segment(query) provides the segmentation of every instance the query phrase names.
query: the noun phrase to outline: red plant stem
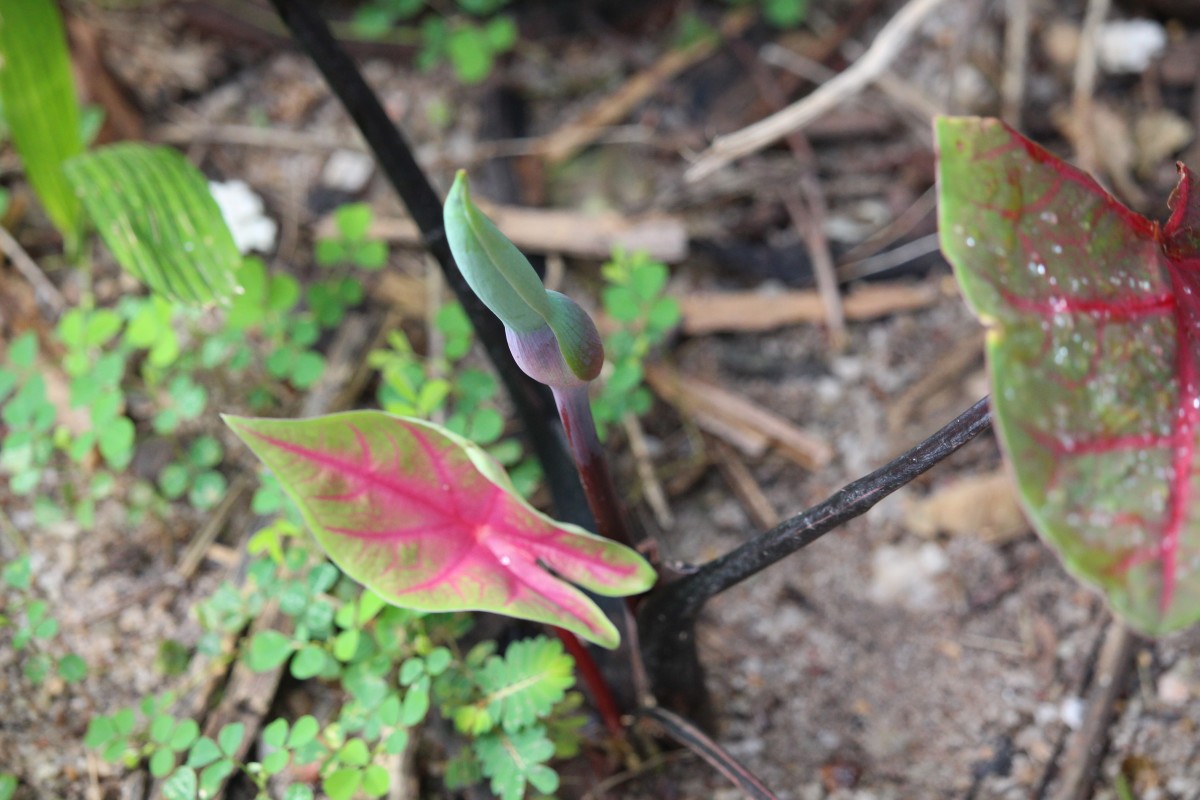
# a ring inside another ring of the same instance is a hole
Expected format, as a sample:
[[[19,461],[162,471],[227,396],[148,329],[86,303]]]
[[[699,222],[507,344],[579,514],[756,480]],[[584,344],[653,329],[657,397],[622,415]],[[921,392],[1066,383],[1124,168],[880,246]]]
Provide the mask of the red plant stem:
[[[563,389],[551,387],[563,425],[569,449],[579,471],[589,506],[596,521],[597,532],[601,535],[630,547],[635,547],[609,471],[606,457],[596,431],[586,384]]]
[[[623,727],[618,705],[608,685],[591,654],[573,633],[557,626],[551,626],[569,654],[573,657],[580,674],[591,694],[594,705],[610,735],[617,739],[623,736]]]

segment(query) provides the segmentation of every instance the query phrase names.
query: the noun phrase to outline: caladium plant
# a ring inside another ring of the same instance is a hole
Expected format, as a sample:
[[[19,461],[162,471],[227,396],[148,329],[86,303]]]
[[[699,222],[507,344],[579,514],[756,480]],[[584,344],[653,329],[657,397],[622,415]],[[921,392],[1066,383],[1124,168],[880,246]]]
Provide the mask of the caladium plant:
[[[1105,591],[1115,611],[1141,631],[1159,635],[1200,619],[1200,494],[1197,483],[1200,425],[1200,199],[1193,175],[1182,163],[1167,222],[1160,224],[1127,209],[1089,177],[994,119],[942,118],[936,121],[941,245],[972,308],[989,328],[988,349],[996,426],[1028,515],[1041,535],[1057,549],[1071,573]]]
[[[480,447],[432,423],[368,410],[297,420],[225,417],[226,422],[274,473],[299,508],[318,542],[345,573],[395,605],[431,611],[484,610],[560,626],[609,649],[619,644],[616,628],[588,597],[568,581],[605,596],[620,596],[644,592],[655,580],[655,572],[634,550],[571,525],[554,521],[528,504],[513,488],[501,466]]]

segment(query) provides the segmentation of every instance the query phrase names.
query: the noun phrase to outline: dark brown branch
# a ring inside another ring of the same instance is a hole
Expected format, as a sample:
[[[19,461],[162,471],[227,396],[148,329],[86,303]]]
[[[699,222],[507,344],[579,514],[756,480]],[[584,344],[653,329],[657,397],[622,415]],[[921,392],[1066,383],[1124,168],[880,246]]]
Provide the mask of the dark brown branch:
[[[660,703],[703,719],[706,710],[696,707],[697,698],[687,694],[704,684],[695,650],[694,623],[707,600],[813,542],[830,531],[865,512],[887,496],[916,478],[991,427],[988,401],[985,397],[935,434],[876,471],[845,486],[834,495],[676,581],[654,589],[639,611],[638,620],[644,661],[654,693]]]

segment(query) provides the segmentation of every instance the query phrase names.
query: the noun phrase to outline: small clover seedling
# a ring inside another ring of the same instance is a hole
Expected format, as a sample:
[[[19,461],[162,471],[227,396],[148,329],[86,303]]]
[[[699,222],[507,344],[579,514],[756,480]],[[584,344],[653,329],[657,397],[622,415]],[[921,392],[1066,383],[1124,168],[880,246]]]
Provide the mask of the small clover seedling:
[[[340,321],[345,307],[335,292],[331,301],[329,290],[316,283],[309,290],[309,310],[303,311],[297,307],[301,300],[301,290],[298,282],[288,274],[270,273],[258,258],[246,258],[237,275],[243,291],[235,296],[227,314],[225,331],[204,342],[201,354],[203,365],[209,367],[225,364],[234,371],[246,370],[259,356],[248,337],[262,337],[267,355],[262,361],[262,367],[270,377],[287,382],[299,390],[314,384],[324,371],[326,359],[313,348],[319,337],[322,325],[317,314]],[[263,405],[270,404],[270,398],[262,398],[258,392],[251,395]],[[355,284],[349,291],[351,296],[362,289]]]
[[[0,573],[0,588],[8,598],[0,597],[0,633],[10,630],[11,646],[15,652],[25,654],[22,666],[23,675],[32,685],[40,685],[53,670],[67,683],[77,683],[87,675],[87,665],[80,656],[70,653],[54,658],[44,650],[59,633],[59,622],[52,616],[47,601],[31,597],[32,574],[29,557],[24,556],[8,562]]]
[[[643,384],[643,362],[652,348],[660,344],[679,321],[681,313],[678,301],[663,294],[669,274],[666,266],[641,253],[629,254],[617,249],[611,260],[601,268],[607,284],[602,293],[603,310],[620,326],[605,338],[605,353],[612,366],[605,376],[599,393],[593,399],[592,406],[599,432],[603,435],[606,425],[619,421],[627,414],[642,415],[649,410],[653,398]]]
[[[369,270],[378,270],[386,265],[388,257],[387,244],[380,240],[370,238],[368,234],[373,218],[371,207],[364,203],[354,203],[341,206],[334,211],[334,220],[339,236],[317,240],[314,252],[317,263],[322,266],[353,265]]]
[[[1196,503],[1200,426],[1200,199],[1193,175],[1181,164],[1179,183],[1169,202],[1171,216],[1162,226],[1128,210],[1087,176],[995,120],[944,117],[937,122],[941,242],[971,306],[989,328],[988,347],[997,430],[1034,527],[1058,550],[1070,572],[1105,591],[1115,610],[1140,630],[1158,635],[1200,619],[1200,505]]]
[[[190,720],[178,720],[168,712],[173,697],[146,698],[140,706],[141,725],[135,724],[135,708],[93,719],[85,742],[111,760],[133,764],[145,759],[152,775],[165,778],[166,796],[194,799],[198,791],[210,794],[234,769],[240,769],[261,791],[270,777],[288,780],[287,767],[311,765],[327,797],[348,800],[359,792],[371,798],[385,795],[392,779],[380,760],[407,751],[413,738],[412,732],[434,708],[467,740],[454,775],[447,774],[447,786],[460,786],[490,778],[509,797],[522,797],[526,782],[541,787],[556,785],[558,777],[545,762],[551,755],[568,755],[578,751],[581,696],[571,690],[575,666],[558,641],[543,637],[513,642],[501,657],[494,642],[484,641],[467,650],[460,642],[473,623],[467,614],[429,614],[391,606],[380,596],[347,582],[335,567],[297,542],[279,561],[258,558],[250,563],[248,585],[241,592],[226,582],[200,609],[200,620],[208,630],[200,649],[221,658],[227,653],[206,640],[239,630],[271,601],[293,622],[291,632],[259,630],[241,648],[240,659],[253,671],[267,671],[286,666],[294,678],[338,681],[348,696],[335,718],[322,723],[310,716],[273,720],[263,728],[256,762],[236,761],[237,728],[227,729],[214,739],[203,738]],[[313,796],[307,784],[293,783],[283,796]],[[507,758],[512,743],[519,743],[530,760]]]
[[[18,495],[30,495],[40,485],[42,474],[52,457],[53,445],[49,435],[55,424],[56,410],[47,397],[45,380],[35,367],[38,349],[35,334],[28,332],[13,340],[9,345],[4,364],[0,368],[0,420],[4,427],[3,441],[0,445],[0,471],[9,475],[9,490]]]
[[[421,43],[421,50],[417,57],[418,66],[427,70],[448,60],[463,83],[478,83],[490,74],[497,56],[512,49],[517,40],[518,30],[513,19],[506,15],[493,15],[507,4],[509,0],[458,0],[457,5],[464,14],[444,20],[442,7],[427,0],[371,0],[358,8],[352,21],[353,31],[366,38],[381,38],[390,34],[398,24],[414,20],[428,5],[438,12],[424,17],[417,26],[400,30],[398,34],[407,40],[415,39]],[[479,21],[471,18],[490,17]]]
[[[164,467],[157,480],[164,497],[173,501],[186,494],[191,505],[199,510],[210,509],[219,503],[226,493],[227,482],[224,476],[215,469],[223,459],[223,449],[218,441],[210,435],[202,435],[191,442],[187,448],[183,458]]]

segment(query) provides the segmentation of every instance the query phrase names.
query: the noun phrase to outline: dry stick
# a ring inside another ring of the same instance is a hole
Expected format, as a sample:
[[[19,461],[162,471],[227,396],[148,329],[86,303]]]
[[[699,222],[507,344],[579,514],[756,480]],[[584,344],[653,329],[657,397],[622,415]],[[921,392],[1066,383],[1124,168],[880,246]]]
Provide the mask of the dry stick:
[[[1091,796],[1096,774],[1107,745],[1107,734],[1115,703],[1121,692],[1132,661],[1136,636],[1121,622],[1115,619],[1110,622],[1097,664],[1093,687],[1088,700],[1086,718],[1066,751],[1064,773],[1055,800],[1085,800]]]
[[[824,501],[757,536],[727,554],[709,562],[675,582],[657,587],[642,605],[638,618],[643,658],[655,696],[668,707],[685,709],[699,701],[689,689],[703,681],[695,648],[694,625],[701,610],[709,599],[813,542],[830,531],[871,509],[874,505],[943,460],[992,426],[986,396],[943,428],[880,469],[849,484]]]
[[[655,516],[656,521],[660,528],[667,530],[672,529],[675,520],[664,489],[656,473],[643,428],[635,414],[629,412],[621,420],[635,462],[635,466],[645,499]]]
[[[56,319],[66,307],[66,300],[60,292],[7,229],[0,225],[0,249],[9,259],[23,276],[35,288],[35,296]]]
[[[1090,173],[1096,173],[1100,158],[1091,130],[1091,120],[1093,113],[1093,100],[1097,77],[1097,46],[1100,27],[1108,15],[1112,0],[1089,0],[1083,24],[1073,78],[1074,83],[1071,112],[1074,131],[1076,135],[1072,137],[1076,148],[1076,159],[1080,168]]]
[[[686,47],[670,50],[651,66],[631,77],[614,93],[605,97],[576,120],[543,138],[540,147],[545,160],[552,165],[565,161],[591,143],[606,127],[621,120],[662,86],[677,75],[715,52],[721,41],[741,34],[756,17],[749,9],[737,9],[730,12],[721,24],[718,36],[703,38]]]
[[[884,98],[895,110],[907,118],[921,122],[924,130],[928,136],[928,121],[942,111],[940,107],[909,84],[890,73],[885,72],[875,78],[874,82]],[[761,48],[759,55],[766,62],[818,84],[831,80],[839,74],[820,62],[815,61],[778,44],[768,44]],[[863,49],[859,46],[848,43],[843,50],[850,50],[849,57],[861,57]],[[871,106],[867,100],[858,105]]]
[[[824,230],[827,213],[827,203],[817,173],[816,157],[809,141],[800,131],[793,131],[784,137],[797,162],[800,172],[799,185],[795,190],[782,192],[782,201],[793,225],[805,240],[819,293],[825,308],[825,318],[831,346],[836,353],[843,350],[846,343],[845,317],[839,292],[833,257]],[[777,84],[771,81],[759,65],[752,62],[752,73],[759,93],[766,101],[769,107],[776,110],[784,106],[784,98]]]
[[[848,269],[851,264],[877,254],[916,226],[936,208],[937,197],[936,186],[932,186],[894,219],[878,229],[865,239],[842,254],[839,265],[839,278],[844,281],[846,277],[840,274],[842,270]]]
[[[940,251],[939,233],[931,233],[897,247],[857,261],[847,262],[839,266],[839,278],[844,281],[854,280],[899,267],[916,259]]]
[[[607,797],[609,792],[624,784],[636,779],[645,773],[672,762],[695,757],[696,754],[689,750],[682,749],[658,753],[643,760],[634,768],[618,773],[595,784],[582,796],[581,800],[601,800]]]
[[[685,177],[691,181],[701,180],[732,161],[763,149],[789,133],[803,127],[879,78],[903,49],[920,23],[945,0],[909,0],[908,4],[889,21],[879,33],[869,49],[851,66],[798,102],[744,129],[715,139],[712,144],[686,172]]]
[[[1005,33],[1004,72],[1001,84],[1002,106],[1002,117],[1009,124],[1015,127],[1019,127],[1024,98],[1031,21],[1030,0],[1008,0]]]
[[[642,710],[641,715],[657,722],[673,738],[698,755],[724,775],[751,800],[778,800],[777,796],[763,784],[761,780],[724,749],[690,722],[667,710],[655,707]]]

